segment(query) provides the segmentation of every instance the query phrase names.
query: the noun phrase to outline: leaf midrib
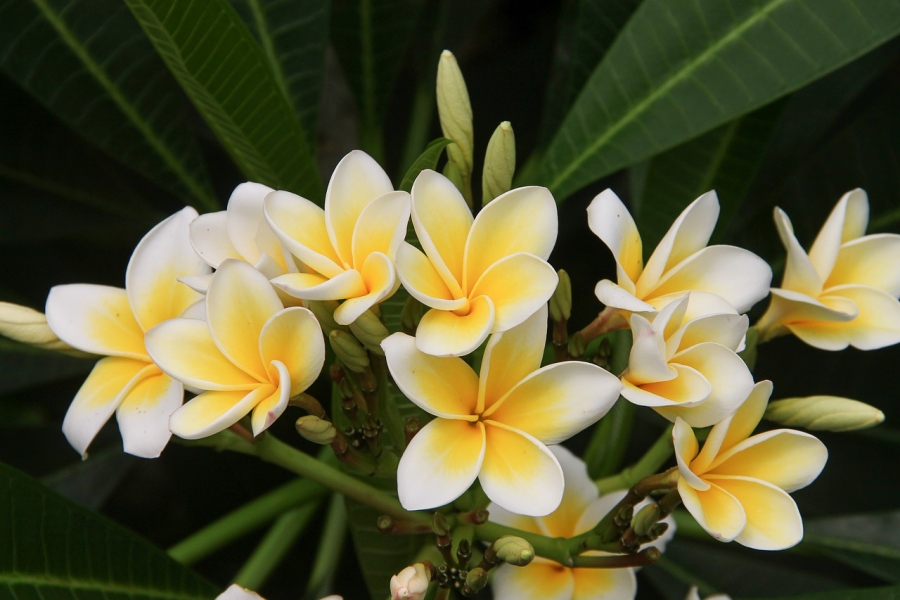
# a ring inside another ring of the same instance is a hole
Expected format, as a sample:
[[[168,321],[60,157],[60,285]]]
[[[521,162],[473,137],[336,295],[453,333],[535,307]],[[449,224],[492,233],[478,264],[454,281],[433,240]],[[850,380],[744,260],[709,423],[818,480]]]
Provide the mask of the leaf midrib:
[[[14,573],[0,573],[0,584],[10,587],[21,586],[48,587],[122,594],[133,596],[145,596],[149,598],[163,598],[171,600],[206,600],[210,596],[174,593],[160,589],[109,583],[89,580],[70,580],[44,576],[26,575]]]
[[[557,192],[560,186],[576,172],[586,160],[617,134],[622,129],[633,121],[673,87],[691,75],[695,70],[718,54],[721,49],[731,43],[735,42],[743,33],[781,5],[790,0],[771,0],[769,4],[733,28],[729,33],[718,40],[694,59],[688,62],[679,70],[654,90],[643,100],[630,108],[621,119],[615,122],[599,137],[583,151],[577,155],[575,159],[546,186],[553,192]]]

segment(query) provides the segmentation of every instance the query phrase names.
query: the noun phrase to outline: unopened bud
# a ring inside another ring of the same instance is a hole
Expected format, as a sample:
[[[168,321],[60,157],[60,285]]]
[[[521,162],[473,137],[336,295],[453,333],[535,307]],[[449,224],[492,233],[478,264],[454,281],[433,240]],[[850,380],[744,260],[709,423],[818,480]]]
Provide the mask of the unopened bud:
[[[665,534],[669,528],[669,523],[665,522],[659,522],[652,527],[648,533],[648,537],[652,540],[659,538]]]
[[[348,333],[348,328],[337,323],[334,319],[334,311],[340,304],[336,301],[309,301],[309,309],[314,315],[318,321],[323,331],[328,335],[334,330],[340,330]]]
[[[465,197],[466,182],[463,173],[458,165],[452,162],[447,162],[443,169],[443,175],[454,184],[454,185]]]
[[[639,510],[634,516],[631,522],[631,526],[636,534],[641,537],[647,536],[660,519],[660,510],[657,504],[651,502]]]
[[[488,574],[483,568],[477,567],[468,572],[462,592],[466,597],[472,597],[482,590],[487,585],[488,579]]]
[[[586,346],[583,335],[580,331],[569,337],[568,348],[569,355],[575,357],[580,357],[584,354]]]
[[[79,356],[88,356],[87,354],[76,350],[58,338],[48,325],[46,317],[43,313],[28,307],[6,302],[0,302],[0,334],[11,339],[36,347],[47,350],[58,351]]]
[[[391,578],[390,584],[391,596],[392,600],[419,600],[425,597],[431,577],[431,569],[422,563],[417,563],[413,565],[405,568]]]
[[[765,418],[780,424],[815,431],[821,430],[838,432],[864,429],[880,424],[885,418],[883,412],[872,406],[862,402],[841,397],[829,396],[811,396],[802,398],[790,398],[770,402],[765,413]]]
[[[436,535],[441,537],[448,536],[450,532],[450,525],[445,515],[439,512],[435,512],[433,519],[433,529]]]
[[[334,330],[329,333],[329,341],[336,355],[347,368],[356,373],[360,373],[369,366],[369,359],[366,350],[352,334],[339,330]]]
[[[474,136],[472,110],[465,81],[454,55],[446,49],[440,56],[437,72],[436,97],[441,128],[444,136],[455,143],[447,147],[448,158],[467,178],[472,173]]]
[[[311,442],[324,445],[332,442],[337,434],[337,430],[331,422],[312,415],[307,415],[299,418],[296,422],[295,426],[298,433],[305,439]]]
[[[551,320],[555,322],[559,322],[570,318],[572,305],[572,294],[571,281],[566,271],[561,269],[558,272],[558,284],[549,302],[549,312]]]
[[[495,198],[511,189],[516,163],[515,136],[511,125],[508,121],[504,121],[497,127],[489,141],[486,152],[482,176],[483,197],[481,204],[485,205]]]
[[[404,332],[410,335],[414,335],[421,319],[423,311],[421,303],[413,297],[409,296],[406,301],[401,312],[401,326]]]
[[[380,319],[373,313],[369,309],[349,325],[351,331],[356,337],[369,351],[380,356],[384,356],[384,352],[380,346],[381,342],[389,335],[389,332]]]
[[[530,563],[535,558],[535,553],[534,549],[530,543],[523,539],[515,536],[502,536],[495,541],[492,545],[497,557],[504,562],[516,566],[524,566]]]

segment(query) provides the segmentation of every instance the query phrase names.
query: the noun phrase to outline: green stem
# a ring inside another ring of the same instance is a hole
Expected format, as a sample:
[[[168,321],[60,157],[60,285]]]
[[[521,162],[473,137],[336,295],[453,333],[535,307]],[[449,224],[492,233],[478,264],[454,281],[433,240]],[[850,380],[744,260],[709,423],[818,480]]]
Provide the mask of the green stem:
[[[570,550],[570,541],[565,538],[553,538],[502,525],[492,522],[488,522],[475,528],[474,536],[478,540],[490,543],[502,536],[511,535],[524,539],[530,543],[538,556],[550,559],[567,566],[573,566],[575,556]]]
[[[285,555],[303,531],[320,505],[318,500],[313,500],[300,507],[290,510],[279,517],[233,580],[243,587],[254,590],[260,589],[272,572],[282,561]]]
[[[347,515],[343,497],[339,494],[333,494],[329,506],[315,561],[309,578],[304,597],[310,600],[327,595],[331,590],[335,572],[338,566],[347,530]]]
[[[670,424],[637,463],[622,470],[618,474],[596,480],[595,484],[602,495],[615,490],[629,489],[643,478],[656,472],[673,455],[672,434],[672,426]]]

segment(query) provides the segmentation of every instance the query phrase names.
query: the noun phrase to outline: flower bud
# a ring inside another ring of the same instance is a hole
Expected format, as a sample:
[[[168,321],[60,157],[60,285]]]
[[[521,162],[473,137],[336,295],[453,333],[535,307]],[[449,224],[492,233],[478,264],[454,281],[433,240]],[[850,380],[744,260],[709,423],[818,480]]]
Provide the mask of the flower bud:
[[[31,308],[6,302],[0,302],[0,334],[11,339],[36,347],[47,350],[60,351],[81,356],[86,355],[76,350],[58,338],[50,328],[44,314]]]
[[[369,359],[366,350],[352,334],[337,329],[331,331],[328,336],[331,345],[336,355],[347,368],[354,372],[359,373],[366,369],[369,365]]]
[[[549,313],[552,321],[557,322],[569,319],[571,315],[572,301],[572,291],[570,278],[565,270],[560,269],[558,272],[558,284],[549,302]]]
[[[419,600],[424,598],[426,592],[431,578],[430,570],[421,562],[405,568],[391,578],[390,584],[391,596],[392,600]]]
[[[516,566],[524,566],[529,564],[535,558],[535,552],[531,544],[524,539],[514,536],[503,536],[494,541],[492,546],[498,558],[504,562]]]
[[[487,585],[488,579],[488,574],[483,568],[477,567],[468,572],[463,589],[463,594],[469,597],[476,595],[479,592]]]
[[[463,173],[458,165],[452,162],[447,162],[443,169],[443,175],[454,184],[454,185],[463,195],[465,197],[466,182]],[[471,201],[467,200],[467,204]]]
[[[579,331],[569,338],[568,349],[569,354],[574,357],[580,357],[584,354],[586,347],[583,334]]]
[[[483,191],[482,204],[486,205],[492,200],[511,189],[516,163],[515,136],[511,125],[508,121],[504,121],[497,127],[488,143],[482,175],[482,183]]]
[[[471,173],[473,162],[473,149],[474,139],[472,110],[466,85],[454,55],[449,50],[443,50],[438,64],[436,94],[440,124],[444,136],[456,144],[447,147],[447,153],[450,160],[459,167],[462,173]]]
[[[335,301],[309,301],[309,309],[317,319],[322,329],[327,336],[330,332],[336,329],[343,331],[348,331],[347,327],[338,324],[334,319],[333,315],[335,310],[340,304]]]
[[[631,526],[636,534],[641,537],[647,536],[659,520],[660,516],[660,509],[655,503],[651,502],[639,510],[634,516],[631,522]]]
[[[409,296],[404,304],[401,314],[401,325],[403,332],[409,335],[414,335],[422,316],[422,304],[412,296]]]
[[[349,325],[351,331],[362,344],[371,352],[380,356],[385,356],[380,344],[390,333],[382,322],[371,310],[367,310]]]
[[[811,396],[802,398],[790,398],[770,402],[765,413],[765,418],[783,425],[802,428],[815,431],[822,430],[839,432],[870,428],[883,422],[885,417],[882,411],[865,403],[841,397],[829,396]]]
[[[333,441],[337,434],[337,430],[331,422],[312,415],[308,415],[298,418],[295,425],[298,433],[305,439],[311,442],[324,445],[329,444]]]

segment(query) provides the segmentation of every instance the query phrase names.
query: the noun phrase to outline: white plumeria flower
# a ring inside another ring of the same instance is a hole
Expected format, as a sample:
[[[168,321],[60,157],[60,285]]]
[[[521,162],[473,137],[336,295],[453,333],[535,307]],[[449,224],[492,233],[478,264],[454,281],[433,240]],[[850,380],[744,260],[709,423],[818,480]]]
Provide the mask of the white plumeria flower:
[[[529,564],[522,568],[505,564],[499,567],[491,580],[495,600],[591,600],[598,598],[613,600],[631,600],[636,594],[635,569],[568,568],[548,559],[537,557]],[[488,511],[493,522],[549,537],[570,538],[592,530],[627,493],[623,490],[600,496],[596,486],[589,476],[585,463],[561,445],[549,448],[561,465],[565,480],[565,491],[559,507],[548,515],[536,518],[512,513],[498,506],[490,505]],[[666,542],[674,536],[674,522],[670,516],[663,521],[670,525],[664,536],[650,544],[662,550]],[[592,552],[588,555],[603,555],[603,552]]]
[[[398,491],[401,504],[408,510],[428,509],[444,505],[462,495],[477,478],[490,500],[511,511],[536,517],[555,511],[563,495],[563,472],[547,445],[559,443],[600,419],[617,399],[621,386],[615,377],[598,366],[583,362],[563,362],[539,368],[545,343],[547,327],[547,309],[545,305],[524,323],[488,341],[479,377],[460,357],[435,357],[419,351],[414,338],[398,332],[382,341],[391,374],[404,395],[435,417],[412,440],[400,460],[398,471]]]
[[[595,294],[606,306],[630,312],[652,313],[690,292],[693,297],[690,317],[714,313],[732,312],[743,313],[766,296],[772,277],[771,268],[760,258],[747,250],[727,245],[707,246],[719,214],[719,204],[715,192],[711,191],[699,197],[680,214],[656,248],[645,266],[643,261],[641,237],[627,208],[611,190],[607,189],[593,199],[587,210],[589,227],[612,250],[617,266],[617,283],[604,279],[596,285]]]
[[[514,189],[493,200],[474,219],[462,196],[452,182],[434,171],[423,170],[412,187],[412,221],[424,253],[405,242],[398,251],[397,266],[400,278],[409,293],[431,309],[422,317],[416,332],[416,343],[420,351],[437,356],[460,356],[472,352],[492,333],[501,333],[523,322],[550,298],[558,283],[558,275],[546,261],[555,245],[558,227],[556,204],[547,188],[531,187]]]
[[[339,324],[347,325],[355,321],[365,311],[394,294],[399,287],[394,261],[399,246],[405,236],[410,212],[409,193],[394,190],[389,178],[378,164],[363,151],[353,151],[343,158],[335,169],[327,189],[324,210],[308,200],[285,191],[274,192],[267,196],[264,209],[267,221],[282,244],[312,272],[287,274],[272,280],[274,285],[289,295],[306,300],[346,300],[335,310],[334,317]]]
[[[227,210],[201,215],[190,224],[191,244],[202,259],[213,268],[218,268],[226,259],[234,258],[251,264],[270,279],[298,270],[292,258],[286,254],[280,243],[264,218],[263,206],[266,196],[275,190],[262,184],[247,182],[237,186],[232,193],[227,205]],[[205,293],[212,275],[207,276],[186,278],[184,282],[199,292]]]
[[[217,597],[216,600],[264,600],[260,595],[237,584],[233,584]],[[342,597],[338,595],[330,595],[320,600],[342,600]]]
[[[701,600],[697,586],[692,586],[689,590],[687,596],[686,594],[685,600]],[[726,594],[712,594],[714,595],[707,596],[704,600],[731,600],[730,596]]]
[[[212,435],[227,428],[252,411],[252,429],[255,436],[269,427],[285,409],[290,398],[304,391],[318,376],[324,363],[324,340],[317,320],[307,309],[300,307],[285,308],[266,277],[247,263],[231,259],[222,263],[212,279],[205,300],[207,320],[180,318],[166,321],[147,333],[147,350],[163,371],[193,389],[205,390],[174,413],[169,422],[170,430],[181,438],[196,439]]]
[[[685,317],[694,298],[693,293],[663,307],[651,321],[639,314],[632,314],[630,320],[634,340],[630,353],[628,368],[620,375],[623,385],[622,396],[634,404],[650,407],[672,422],[679,416],[693,427],[711,426],[734,413],[753,388],[753,378],[745,363],[735,352],[741,349],[748,326],[748,317],[731,313],[706,315],[690,320]]]
[[[763,415],[772,389],[771,381],[761,381],[734,415],[715,425],[710,432],[701,452],[691,427],[683,420],[677,419],[672,433],[679,472],[678,490],[685,507],[705,530],[720,541],[734,541],[751,548],[763,550],[781,550],[795,545],[803,538],[803,525],[797,506],[788,493],[807,486],[819,475],[827,459],[827,449],[817,438],[802,432],[784,429],[769,431],[750,437]]]
[[[83,284],[60,285],[51,289],[46,305],[47,323],[55,334],[67,344],[82,351],[107,356],[99,361],[77,394],[64,419],[63,431],[70,444],[83,456],[96,435],[115,410],[126,453],[148,458],[158,457],[171,436],[168,426],[169,417],[183,402],[183,385],[162,372],[152,361],[145,346],[145,332],[159,323],[178,316],[202,296],[177,280],[183,277],[202,276],[211,270],[194,252],[189,242],[188,225],[198,215],[194,209],[188,207],[166,219],[151,230],[135,248],[127,268],[125,289],[99,285]]]
[[[398,573],[392,576],[390,582],[391,600],[422,600],[427,592],[430,581],[430,576],[428,571],[423,563],[416,563],[413,565],[406,567]]]
[[[781,288],[773,288],[771,305],[757,325],[764,340],[791,332],[807,344],[823,350],[842,350],[849,345],[862,350],[877,349],[900,342],[900,247],[900,234],[864,235],[870,210],[864,190],[856,189],[844,195],[836,205],[807,254],[797,240],[788,216],[779,208],[775,208],[775,223],[788,254]]]

